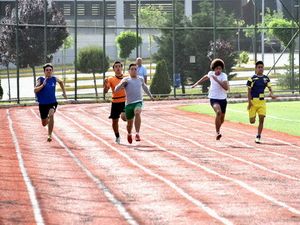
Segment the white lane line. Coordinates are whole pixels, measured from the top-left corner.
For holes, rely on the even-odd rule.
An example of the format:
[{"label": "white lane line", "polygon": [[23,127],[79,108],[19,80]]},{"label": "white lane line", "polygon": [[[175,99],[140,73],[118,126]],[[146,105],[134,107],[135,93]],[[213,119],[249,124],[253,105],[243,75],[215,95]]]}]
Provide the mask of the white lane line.
[{"label": "white lane line", "polygon": [[[239,141],[229,137],[225,137],[228,139],[233,142],[239,143],[245,147],[250,148],[253,150],[259,151],[285,158],[296,161],[300,161],[298,160],[300,159],[293,157],[283,154],[280,153],[267,150],[266,150],[249,145],[241,141]],[[165,123],[169,123],[174,125],[177,126],[187,129],[192,130],[198,133],[199,132],[209,136],[216,136],[208,132],[203,131],[199,129],[188,127],[177,123],[160,118],[157,118],[157,119],[162,121]],[[179,117],[175,115],[174,115],[173,117]]]},{"label": "white lane line", "polygon": [[84,131],[92,136],[96,139],[104,144],[123,157],[129,162],[133,165],[139,168],[146,173],[153,177],[154,177],[159,180],[166,184],[186,199],[191,202],[212,217],[216,219],[224,224],[229,225],[233,224],[232,222],[225,218],[217,214],[218,213],[200,201],[194,198],[186,192],[181,188],[171,181],[156,173],[140,164],[129,156],[129,155],[119,150],[108,142],[98,136],[94,133],[88,129],[84,127],[69,117],[61,113],[59,113],[61,116],[67,119]]},{"label": "white lane line", "polygon": [[[300,146],[296,145],[290,143],[276,138],[266,137],[264,138],[267,139],[275,141],[280,143],[283,144],[293,147],[298,148],[300,149]],[[241,134],[252,137],[253,139],[253,135],[246,132],[231,128],[225,127],[222,128],[225,129]],[[188,117],[184,117],[191,121],[195,121],[195,122],[207,125],[211,127],[214,127],[214,124],[209,123],[198,120],[193,118]],[[165,113],[173,116],[173,114],[169,112],[163,112]]]},{"label": "white lane line", "polygon": [[[266,167],[248,160],[229,154],[206,146],[199,143],[189,138],[185,138],[171,133],[155,127],[146,124],[146,126],[159,132],[165,133],[167,135],[174,137],[178,139],[183,139],[181,140],[187,141],[199,147],[204,148],[208,150],[216,153],[222,155],[229,157],[238,161],[242,162],[260,169],[286,178],[293,180],[300,181],[300,178],[296,177],[270,169]],[[104,110],[106,109],[101,109]]]},{"label": "white lane line", "polygon": [[253,162],[224,152],[216,150],[212,148],[206,146],[202,144],[200,144],[196,141],[189,138],[185,138],[171,133],[158,128],[156,128],[150,125],[146,124],[144,125],[152,129],[165,134],[169,136],[189,142],[195,145],[196,146],[206,149],[210,151],[236,160],[242,162],[260,169],[286,178],[293,180],[300,181],[300,178],[299,178],[273,170],[259,164]]},{"label": "white lane line", "polygon": [[[300,210],[297,209],[288,205],[284,202],[278,200],[262,192],[248,184],[240,180],[223,175],[209,168],[189,159],[188,157],[184,156],[181,155],[173,151],[171,151],[165,148],[160,145],[153,142],[149,140],[145,139],[148,143],[157,147],[161,150],[174,156],[188,163],[189,164],[201,169],[210,174],[220,177],[220,178],[234,183],[243,188],[256,195],[261,197],[270,202],[286,209],[294,214],[300,215]],[[110,125],[108,122],[98,117],[94,116],[91,116],[95,119],[107,124]],[[86,112],[81,109],[79,110],[86,114],[88,112]],[[126,132],[128,132],[124,129],[121,129]]]},{"label": "white lane line", "polygon": [[[98,188],[102,191],[109,201],[115,206],[122,216],[129,224],[134,225],[138,225],[138,223],[130,214],[126,209],[123,204],[123,203],[118,200],[104,183],[98,178],[82,163],[80,159],[78,159],[75,155],[53,131],[53,137],[70,156],[74,161],[90,179],[97,184]],[[39,119],[40,119],[33,109],[31,109],[32,113]]]},{"label": "white lane line", "polygon": [[[300,123],[300,120],[295,120],[283,118],[278,117],[269,115],[266,117],[271,118],[277,120],[287,121],[289,122],[293,122]],[[241,114],[245,114],[248,115],[248,113],[244,111],[237,110],[228,108],[227,110],[229,111],[236,112]]]},{"label": "white lane line", "polygon": [[19,167],[21,171],[29,196],[33,210],[35,220],[36,224],[40,225],[44,225],[45,224],[37,198],[36,192],[31,180],[27,172],[26,168],[22,154],[18,139],[15,131],[13,127],[13,122],[11,118],[9,109],[7,109],[7,120],[8,118],[10,132],[12,136],[18,160]]}]

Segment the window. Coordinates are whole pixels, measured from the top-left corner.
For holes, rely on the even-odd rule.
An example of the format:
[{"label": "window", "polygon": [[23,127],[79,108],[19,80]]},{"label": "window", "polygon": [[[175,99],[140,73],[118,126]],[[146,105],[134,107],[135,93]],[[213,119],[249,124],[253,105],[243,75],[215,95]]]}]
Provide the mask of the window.
[{"label": "window", "polygon": [[110,2],[106,4],[106,15],[109,17],[115,17],[116,13],[116,3],[114,2]]},{"label": "window", "polygon": [[85,4],[77,4],[77,15],[80,16],[85,16]]},{"label": "window", "polygon": [[71,4],[67,3],[66,3],[64,4],[63,5],[63,12],[64,16],[71,16]]},{"label": "window", "polygon": [[92,7],[91,12],[92,16],[99,16],[100,14],[100,4],[98,3],[92,3]]}]

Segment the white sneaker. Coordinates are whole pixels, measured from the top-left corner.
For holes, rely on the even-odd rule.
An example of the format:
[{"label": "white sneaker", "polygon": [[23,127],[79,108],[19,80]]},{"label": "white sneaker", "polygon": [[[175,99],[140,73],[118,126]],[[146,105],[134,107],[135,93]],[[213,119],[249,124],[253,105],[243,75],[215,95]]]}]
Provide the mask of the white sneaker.
[{"label": "white sneaker", "polygon": [[118,144],[120,144],[120,137],[116,138],[115,142]]},{"label": "white sneaker", "polygon": [[261,142],[261,137],[260,137],[257,135],[255,139],[255,143],[260,144]]}]

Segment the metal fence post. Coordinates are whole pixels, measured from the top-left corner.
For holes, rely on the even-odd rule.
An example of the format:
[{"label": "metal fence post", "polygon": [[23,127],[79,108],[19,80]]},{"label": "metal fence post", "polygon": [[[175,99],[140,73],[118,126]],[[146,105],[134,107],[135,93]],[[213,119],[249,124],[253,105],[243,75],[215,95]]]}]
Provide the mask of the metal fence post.
[{"label": "metal fence post", "polygon": [[16,31],[16,59],[17,75],[17,103],[20,104],[20,79],[19,62],[19,12],[18,7],[19,3],[18,0],[16,0]]},{"label": "metal fence post", "polygon": [[74,42],[74,50],[75,56],[74,63],[75,63],[74,67],[75,71],[74,70],[75,74],[75,101],[77,101],[77,0],[75,0],[74,3],[74,26],[75,24],[74,29],[75,29],[74,32],[75,39]]}]

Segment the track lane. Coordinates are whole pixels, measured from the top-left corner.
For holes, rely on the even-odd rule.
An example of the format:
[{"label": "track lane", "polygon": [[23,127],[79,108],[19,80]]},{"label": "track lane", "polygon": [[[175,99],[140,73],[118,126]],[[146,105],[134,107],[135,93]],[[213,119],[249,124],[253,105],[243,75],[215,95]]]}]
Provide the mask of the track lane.
[{"label": "track lane", "polygon": [[47,132],[40,124],[40,123],[28,108],[27,109],[11,110],[11,117],[15,122],[14,126],[16,131],[16,135],[19,141],[22,150],[25,163],[27,166],[28,173],[36,190],[37,195],[41,210],[46,224],[123,224],[127,224],[116,209],[107,199],[102,192],[93,181],[89,178],[66,152],[62,148],[57,142],[46,143]]},{"label": "track lane", "polygon": [[[148,157],[148,161],[144,163],[146,164],[144,165],[150,165],[156,162],[156,164],[158,165],[154,165],[159,169],[157,170],[164,170],[159,166],[163,165],[167,165],[166,167],[168,168],[170,164],[170,168],[177,168],[177,166],[172,166],[172,161],[168,162],[170,163],[166,163],[163,161],[158,161],[157,163],[155,160],[156,158],[160,158],[159,155],[163,154],[159,152],[157,152],[158,155],[150,157],[149,156],[147,152],[147,148],[137,145],[139,146],[131,147],[137,149],[137,153],[132,151],[131,156],[135,158],[138,153],[141,157],[147,153],[146,158]],[[81,116],[79,117],[82,119],[81,123],[84,121],[92,126],[97,123],[94,120],[89,122],[90,119],[91,121],[92,114],[98,115],[98,117],[101,117],[101,112],[94,113],[89,110],[81,110],[86,112],[90,111],[91,115],[86,115],[85,117]],[[96,133],[107,136],[109,138],[110,135],[102,132],[103,128],[102,126],[101,129],[93,128],[90,129],[97,129]],[[262,213],[261,212],[265,213],[267,212],[262,209],[258,209],[257,205],[259,205],[262,203],[257,204],[257,201],[255,205],[257,207],[258,213]],[[182,177],[178,174],[175,175],[171,173],[170,177]],[[151,131],[150,137],[151,135],[151,139],[155,138],[156,137]],[[225,203],[224,199],[217,199],[220,200],[215,202],[221,202],[225,204]],[[140,163],[141,161],[146,159],[137,158],[137,159]],[[98,118],[101,125],[102,124],[103,125],[102,121],[103,119]],[[189,193],[195,193],[195,188],[194,190],[190,190]],[[187,168],[181,168],[180,166],[180,171],[183,171]],[[290,214],[288,217],[292,218],[295,216]],[[108,121],[107,125],[109,130],[110,125]],[[234,196],[229,195],[226,197],[230,196],[234,199]],[[252,195],[252,198],[258,197]],[[272,213],[274,209],[273,209],[269,211]],[[284,217],[287,216],[284,211]],[[165,140],[165,138],[161,137],[162,140]],[[194,171],[194,168],[189,172],[192,173],[191,171]],[[183,179],[180,184],[184,183]],[[213,201],[212,198],[210,198],[210,201]],[[227,207],[223,205],[224,209],[225,208]],[[139,153],[140,150],[143,153]],[[249,202],[249,196],[247,199]],[[196,177],[195,175],[191,177]],[[237,192],[240,193],[240,190]],[[265,203],[266,205],[269,203]],[[215,185],[210,184],[213,186]],[[223,189],[227,190],[226,188]],[[158,133],[157,131],[156,134]],[[219,188],[214,188],[217,189]],[[254,206],[253,209],[255,208]],[[298,213],[299,215],[299,210]]]},{"label": "track lane", "polygon": [[20,170],[19,163],[16,153],[15,147],[12,136],[9,132],[10,130],[9,126],[9,122],[7,118],[7,112],[4,108],[0,112],[0,178],[0,224],[31,224],[35,223],[34,213],[29,197],[28,193],[22,174]]}]

